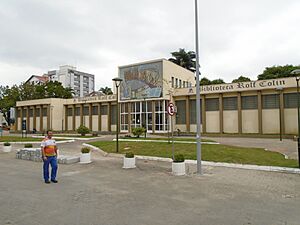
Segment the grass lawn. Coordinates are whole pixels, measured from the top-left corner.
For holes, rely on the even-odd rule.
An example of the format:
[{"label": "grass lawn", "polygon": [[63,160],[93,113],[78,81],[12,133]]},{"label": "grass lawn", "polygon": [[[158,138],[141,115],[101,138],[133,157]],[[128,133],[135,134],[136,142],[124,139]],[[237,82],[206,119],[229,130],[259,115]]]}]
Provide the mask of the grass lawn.
[{"label": "grass lawn", "polygon": [[[141,138],[129,137],[131,138],[125,137],[120,137],[120,139],[124,139],[137,140],[142,140],[140,141],[145,140],[167,140],[169,139],[164,137],[162,138],[157,137],[155,138],[151,138],[153,137],[149,138],[150,137],[145,138],[144,138],[143,134],[142,136],[139,137]],[[184,138],[178,137],[174,137],[174,141],[183,141],[196,142],[196,138],[189,138],[191,137],[187,138],[183,137]],[[215,141],[207,139],[201,139],[201,142],[215,142]],[[170,141],[171,143],[172,139],[170,136]]]},{"label": "grass lawn", "polygon": [[[265,151],[264,149],[254,148],[246,148],[222,145],[212,145],[202,144],[202,159],[205,161],[222,162],[244,164],[271,166],[289,167],[296,168],[298,167],[298,161],[290,159],[285,159],[283,155],[279,153],[275,152]],[[170,158],[172,157],[172,145],[167,143],[143,142],[119,142],[119,147],[120,153],[124,153],[130,151],[137,155],[154,156]],[[180,153],[184,154],[186,159],[191,159],[196,160],[196,144],[174,143],[175,154]],[[105,151],[110,153],[114,153],[115,151],[116,142],[108,141],[98,141],[89,143]],[[130,148],[125,150],[124,148]]]},{"label": "grass lawn", "polygon": [[35,141],[37,142],[42,141],[43,137],[39,138],[35,138],[29,137],[25,138],[24,136],[24,138],[17,136],[2,136],[4,137],[0,137],[0,142],[31,142]]}]

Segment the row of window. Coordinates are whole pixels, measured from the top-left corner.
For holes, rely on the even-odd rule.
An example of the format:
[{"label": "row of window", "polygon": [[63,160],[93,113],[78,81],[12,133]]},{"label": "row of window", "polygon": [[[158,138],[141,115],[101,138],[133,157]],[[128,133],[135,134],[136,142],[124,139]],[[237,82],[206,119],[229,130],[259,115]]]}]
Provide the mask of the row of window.
[{"label": "row of window", "polygon": [[186,88],[191,87],[191,83],[187,81],[183,81],[180,79],[172,77],[171,80],[172,89],[173,88]]},{"label": "row of window", "polygon": [[[41,112],[40,108],[36,108],[35,113],[36,113],[36,117],[40,117]],[[47,115],[47,108],[43,108],[42,111],[42,116],[46,117]],[[27,109],[22,109],[22,115],[23,117],[27,117]],[[29,109],[28,111],[29,117],[33,117],[33,109]],[[21,111],[19,110],[17,110],[17,117],[20,117]]]},{"label": "row of window", "polygon": [[[279,95],[262,95],[262,109],[279,109]],[[180,100],[176,102],[177,111],[176,116],[176,124],[186,124],[186,100]],[[258,96],[242,96],[241,99],[242,105],[241,103],[242,110],[258,109]],[[284,108],[297,108],[297,93],[289,93],[284,95]],[[223,99],[223,110],[237,110],[237,97],[228,97]],[[212,98],[210,99],[205,99],[205,111],[219,111],[219,98]],[[190,124],[196,124],[196,100],[190,100],[189,104]],[[202,107],[201,111],[202,113]],[[201,100],[200,103],[201,105]]]},{"label": "row of window", "polygon": [[[262,109],[278,109],[280,106],[280,102],[279,98],[280,98],[278,94],[273,94],[271,95],[262,95]],[[242,110],[257,109],[258,109],[258,96],[242,96],[241,99],[241,106]],[[286,93],[288,94],[284,94],[284,108],[296,108],[298,107],[297,102],[297,93]],[[237,101],[237,97],[224,97],[223,100],[223,110],[237,110],[238,106]],[[205,110],[208,111],[218,111],[219,109],[219,98],[208,98],[210,99],[205,99]],[[176,104],[177,106],[177,101]]]}]

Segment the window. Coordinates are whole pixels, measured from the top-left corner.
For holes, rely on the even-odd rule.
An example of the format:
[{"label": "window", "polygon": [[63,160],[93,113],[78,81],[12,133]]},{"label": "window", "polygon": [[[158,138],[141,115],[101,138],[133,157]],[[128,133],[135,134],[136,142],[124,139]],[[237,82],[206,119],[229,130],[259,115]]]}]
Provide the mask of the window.
[{"label": "window", "polygon": [[277,94],[273,94],[271,95],[263,95],[262,98],[262,108],[265,109],[275,109],[279,108],[279,95]]},{"label": "window", "polygon": [[242,110],[255,109],[259,108],[258,107],[258,101],[257,96],[243,96],[241,97],[242,105]]},{"label": "window", "polygon": [[98,115],[98,106],[92,106],[92,115]]},{"label": "window", "polygon": [[182,86],[182,80],[180,78],[179,83],[179,88],[183,87]]},{"label": "window", "polygon": [[71,108],[67,108],[67,116],[73,116],[73,109]]},{"label": "window", "polygon": [[[284,108],[296,108],[298,107],[297,100],[297,93],[286,93],[288,94],[284,94]],[[300,96],[299,97],[300,99]],[[300,104],[300,101],[299,102]]]},{"label": "window", "polygon": [[112,105],[111,108],[111,115],[110,113],[111,121],[111,125],[116,125],[116,123],[117,117],[116,119],[117,115],[117,106],[116,105]]},{"label": "window", "polygon": [[40,117],[40,108],[36,108],[36,117]]},{"label": "window", "polygon": [[184,80],[183,83],[183,88],[187,87],[184,85],[186,84]]},{"label": "window", "polygon": [[172,83],[171,84],[173,89],[174,87],[174,77],[170,78],[172,79],[171,81]]},{"label": "window", "polygon": [[76,116],[80,116],[80,107],[76,107],[75,110],[75,114]]},{"label": "window", "polygon": [[83,109],[83,114],[84,116],[88,116],[89,114],[89,107],[88,106],[84,106]]},{"label": "window", "polygon": [[184,100],[179,100],[181,101],[176,101],[175,104],[177,108],[176,119],[176,124],[186,124],[186,101]]},{"label": "window", "polygon": [[205,103],[206,107],[206,111],[218,111],[219,109],[219,99],[217,98],[210,98],[212,99],[207,99],[205,100],[206,102],[205,101],[206,105]]},{"label": "window", "polygon": [[23,117],[27,117],[27,109],[23,109],[22,111],[22,115]]},{"label": "window", "polygon": [[[196,104],[196,100],[190,100],[189,103],[190,119],[190,124],[197,124],[197,120],[196,116],[197,118]],[[200,123],[202,123],[202,115],[201,117],[202,113],[201,115],[202,111],[202,107],[201,106],[202,100],[200,100]]]},{"label": "window", "polygon": [[47,108],[43,108],[42,113],[42,114],[45,118],[47,115]]},{"label": "window", "polygon": [[104,105],[100,107],[101,116],[102,115],[107,115],[108,113],[108,106],[106,105]]},{"label": "window", "polygon": [[237,110],[237,97],[225,97],[227,98],[223,98],[223,110]]},{"label": "window", "polygon": [[176,78],[175,81],[175,88],[178,88],[178,78]]}]

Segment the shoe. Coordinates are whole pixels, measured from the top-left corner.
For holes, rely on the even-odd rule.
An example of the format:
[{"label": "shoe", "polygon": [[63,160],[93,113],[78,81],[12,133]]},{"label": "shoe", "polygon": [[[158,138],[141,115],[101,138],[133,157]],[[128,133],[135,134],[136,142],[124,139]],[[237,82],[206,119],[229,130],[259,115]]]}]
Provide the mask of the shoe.
[{"label": "shoe", "polygon": [[44,182],[47,184],[50,184],[50,181],[48,180]]},{"label": "shoe", "polygon": [[[51,182],[55,183],[59,183],[58,182],[57,180],[51,180]],[[50,182],[49,181],[49,183],[50,183]]]}]

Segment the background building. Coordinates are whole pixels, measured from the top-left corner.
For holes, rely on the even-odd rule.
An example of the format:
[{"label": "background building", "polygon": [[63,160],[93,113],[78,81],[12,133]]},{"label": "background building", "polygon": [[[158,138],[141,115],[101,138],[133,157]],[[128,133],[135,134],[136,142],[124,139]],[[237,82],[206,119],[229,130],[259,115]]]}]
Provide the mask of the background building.
[{"label": "background building", "polygon": [[82,72],[76,70],[76,67],[65,65],[66,66],[61,66],[60,65],[59,70],[48,71],[48,73],[43,75],[43,76],[32,75],[26,82],[32,82],[35,84],[44,83],[48,81],[57,81],[61,83],[62,83],[63,87],[67,88],[71,88],[74,92],[74,97],[81,97],[86,96],[93,92],[94,92],[95,87],[95,83],[94,76],[95,75]]}]

